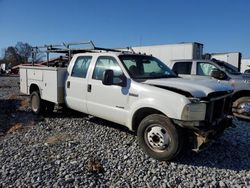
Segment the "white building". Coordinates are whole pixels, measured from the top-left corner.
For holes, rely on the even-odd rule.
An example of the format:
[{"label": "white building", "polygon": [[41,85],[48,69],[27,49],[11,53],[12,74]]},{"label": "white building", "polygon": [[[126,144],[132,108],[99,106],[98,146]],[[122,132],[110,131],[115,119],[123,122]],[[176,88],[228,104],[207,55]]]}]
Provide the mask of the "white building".
[{"label": "white building", "polygon": [[250,59],[242,59],[241,62],[241,72],[245,72],[245,70],[250,69]]},{"label": "white building", "polygon": [[145,53],[148,55],[152,55],[156,57],[165,63],[169,63],[171,60],[184,59],[200,59],[202,58],[203,50],[203,44],[195,42],[191,42],[193,43],[184,43],[170,44],[158,45],[144,46],[132,47],[133,50],[138,53]]}]

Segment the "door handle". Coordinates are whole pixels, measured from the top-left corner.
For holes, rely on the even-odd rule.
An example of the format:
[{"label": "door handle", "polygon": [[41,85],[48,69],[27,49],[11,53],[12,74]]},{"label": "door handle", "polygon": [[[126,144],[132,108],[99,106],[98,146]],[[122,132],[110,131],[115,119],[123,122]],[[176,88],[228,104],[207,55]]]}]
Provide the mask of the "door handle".
[{"label": "door handle", "polygon": [[70,81],[67,81],[67,88],[70,88]]},{"label": "door handle", "polygon": [[88,85],[87,90],[89,92],[91,92],[92,87],[89,83]]}]

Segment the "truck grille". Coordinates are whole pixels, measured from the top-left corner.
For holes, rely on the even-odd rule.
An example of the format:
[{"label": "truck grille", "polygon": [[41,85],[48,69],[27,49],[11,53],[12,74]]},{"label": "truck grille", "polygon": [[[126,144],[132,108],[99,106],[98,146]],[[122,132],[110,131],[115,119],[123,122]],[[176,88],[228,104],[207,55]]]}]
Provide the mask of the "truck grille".
[{"label": "truck grille", "polygon": [[222,118],[222,117],[231,113],[231,95],[230,95],[223,98],[215,99],[210,101],[207,106],[206,119],[210,124],[218,119]]}]

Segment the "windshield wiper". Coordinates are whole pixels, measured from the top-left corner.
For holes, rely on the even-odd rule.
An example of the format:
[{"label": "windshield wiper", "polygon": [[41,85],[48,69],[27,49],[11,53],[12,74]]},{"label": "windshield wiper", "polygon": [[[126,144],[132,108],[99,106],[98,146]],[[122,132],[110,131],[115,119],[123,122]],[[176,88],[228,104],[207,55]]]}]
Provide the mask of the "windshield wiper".
[{"label": "windshield wiper", "polygon": [[177,76],[173,75],[162,75],[162,76],[148,77],[146,78],[149,79],[155,79],[168,78],[177,78]]},{"label": "windshield wiper", "polygon": [[159,78],[175,78],[179,76],[174,75],[164,75]]}]

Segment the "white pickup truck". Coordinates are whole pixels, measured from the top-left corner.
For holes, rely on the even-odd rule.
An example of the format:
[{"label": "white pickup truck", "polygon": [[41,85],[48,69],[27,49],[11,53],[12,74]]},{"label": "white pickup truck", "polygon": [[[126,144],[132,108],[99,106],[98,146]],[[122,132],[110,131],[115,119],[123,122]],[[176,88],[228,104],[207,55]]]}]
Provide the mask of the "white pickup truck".
[{"label": "white pickup truck", "polygon": [[55,104],[65,104],[69,108],[114,122],[123,125],[132,130],[137,132],[138,141],[143,150],[150,156],[159,160],[170,160],[176,158],[181,152],[184,146],[187,135],[192,141],[189,146],[196,150],[203,148],[202,146],[218,136],[228,127],[231,125],[232,121],[228,114],[230,113],[231,95],[233,88],[229,85],[218,83],[212,80],[186,80],[178,77],[163,63],[157,59],[151,56],[144,55],[126,52],[119,52],[103,51],[99,52],[79,53],[74,55],[67,68],[24,66],[20,66],[20,86],[21,92],[31,96],[31,106],[32,110],[35,114],[39,114],[45,110],[52,111]]},{"label": "white pickup truck", "polygon": [[225,62],[220,61],[216,60],[193,60],[183,59],[181,60],[174,60],[170,62],[169,67],[176,73],[180,76],[184,78],[201,79],[205,79],[209,80],[213,79],[218,80],[218,82],[231,84],[234,89],[234,92],[232,98],[232,111],[234,115],[239,118],[246,120],[250,120],[250,75],[238,72],[237,68]]}]

